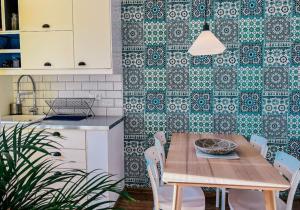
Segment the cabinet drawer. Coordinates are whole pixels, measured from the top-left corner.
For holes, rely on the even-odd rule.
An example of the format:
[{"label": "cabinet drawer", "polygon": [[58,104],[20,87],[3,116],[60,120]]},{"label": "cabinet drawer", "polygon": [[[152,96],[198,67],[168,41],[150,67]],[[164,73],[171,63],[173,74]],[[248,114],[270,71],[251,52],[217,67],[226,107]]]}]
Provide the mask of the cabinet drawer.
[{"label": "cabinet drawer", "polygon": [[46,130],[47,132],[61,136],[63,138],[52,137],[50,138],[56,141],[61,145],[63,149],[80,149],[84,150],[86,147],[85,131],[77,130]]},{"label": "cabinet drawer", "polygon": [[72,24],[73,20],[72,15],[72,0],[19,0],[20,30],[23,31],[34,31],[57,30],[72,30],[73,28]]},{"label": "cabinet drawer", "polygon": [[49,152],[53,153],[58,153],[61,155],[59,156],[54,156],[50,157],[53,158],[56,162],[57,164],[61,164],[63,165],[59,165],[58,168],[69,169],[86,169],[86,155],[85,150],[77,150],[65,149],[57,150],[53,149],[49,149]]},{"label": "cabinet drawer", "polygon": [[73,33],[70,31],[58,31],[54,32],[21,32],[20,37],[21,41],[22,63],[22,67],[25,69],[63,69],[74,68],[73,47]]}]

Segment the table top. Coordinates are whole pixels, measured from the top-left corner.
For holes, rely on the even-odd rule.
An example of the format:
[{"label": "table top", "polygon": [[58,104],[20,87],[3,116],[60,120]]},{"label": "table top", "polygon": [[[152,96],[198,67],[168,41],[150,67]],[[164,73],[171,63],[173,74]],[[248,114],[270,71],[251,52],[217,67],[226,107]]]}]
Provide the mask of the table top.
[{"label": "table top", "polygon": [[[186,133],[174,133],[172,137],[163,177],[163,181],[170,184],[192,185],[196,185],[204,187],[211,187],[247,189],[270,190],[285,190],[291,187],[290,186],[289,182],[280,175],[278,171],[255,150],[243,136],[235,135],[198,134]],[[194,146],[194,142],[199,139],[203,139],[205,138],[221,138],[233,141],[239,145],[238,149],[236,150],[240,158],[236,160],[214,159],[197,158]]]}]

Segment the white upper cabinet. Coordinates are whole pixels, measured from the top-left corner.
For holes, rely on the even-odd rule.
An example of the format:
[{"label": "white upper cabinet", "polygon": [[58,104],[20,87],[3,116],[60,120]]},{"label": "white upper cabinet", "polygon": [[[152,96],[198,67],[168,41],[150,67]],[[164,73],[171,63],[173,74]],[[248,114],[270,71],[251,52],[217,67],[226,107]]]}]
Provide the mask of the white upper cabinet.
[{"label": "white upper cabinet", "polygon": [[19,11],[20,31],[45,31],[49,30],[53,31],[58,30],[73,30],[72,5],[72,0],[19,0]]},{"label": "white upper cabinet", "polygon": [[53,32],[22,32],[20,35],[21,40],[22,58],[22,68],[26,70],[30,70],[61,69],[70,69],[74,68],[73,49],[73,35],[72,31],[57,31]]},{"label": "white upper cabinet", "polygon": [[84,68],[95,69],[108,69],[112,68],[112,43],[111,6],[110,4],[111,0],[73,0],[74,43],[75,67],[80,69]]}]

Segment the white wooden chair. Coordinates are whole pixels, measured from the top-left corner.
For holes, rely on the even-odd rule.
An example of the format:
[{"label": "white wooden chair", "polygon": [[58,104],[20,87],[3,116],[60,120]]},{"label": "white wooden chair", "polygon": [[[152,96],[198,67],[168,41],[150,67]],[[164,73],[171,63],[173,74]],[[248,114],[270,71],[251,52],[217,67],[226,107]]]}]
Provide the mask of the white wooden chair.
[{"label": "white wooden chair", "polygon": [[[266,158],[268,150],[268,145],[267,147],[268,140],[265,138],[261,136],[256,135],[252,135],[250,139],[250,144],[260,153],[262,157]],[[221,194],[222,200],[221,205],[221,210],[225,210],[226,202],[226,190],[227,189],[223,188],[221,189],[222,193],[222,196]],[[216,190],[216,207],[219,207],[220,203],[219,199],[220,195],[220,190],[218,187]]]},{"label": "white wooden chair", "polygon": [[252,135],[250,139],[250,144],[258,151],[259,151],[262,157],[266,158],[268,150],[268,145],[267,147],[268,140],[265,138],[261,136],[256,135]]},{"label": "white wooden chair", "polygon": [[[148,148],[145,152],[145,157],[147,165],[147,169],[149,176],[153,193],[154,201],[154,210],[171,210],[173,202],[173,186],[169,185],[162,185],[160,181],[162,177],[161,177],[157,167],[160,161],[159,154],[155,146]],[[205,210],[205,197],[203,192],[200,187],[183,187],[182,190],[182,210]]]},{"label": "white wooden chair", "polygon": [[[162,177],[162,175],[164,171],[165,162],[166,160],[166,156],[164,146],[165,145],[167,141],[166,140],[165,133],[161,131],[159,132],[157,132],[154,136],[155,146],[158,152],[159,152],[159,156],[160,162],[159,160],[160,166],[160,174]],[[161,184],[163,184],[162,181],[161,179]]]},{"label": "white wooden chair", "polygon": [[[292,207],[296,190],[300,181],[300,161],[294,157],[283,152],[277,152],[274,163],[274,167],[278,169],[282,175],[290,181],[291,187],[289,191],[288,198],[286,203],[278,197],[276,197],[277,210],[292,210]],[[229,192],[229,205],[231,210],[265,210],[265,204],[263,192],[259,191],[247,190],[242,190],[230,189]]]}]

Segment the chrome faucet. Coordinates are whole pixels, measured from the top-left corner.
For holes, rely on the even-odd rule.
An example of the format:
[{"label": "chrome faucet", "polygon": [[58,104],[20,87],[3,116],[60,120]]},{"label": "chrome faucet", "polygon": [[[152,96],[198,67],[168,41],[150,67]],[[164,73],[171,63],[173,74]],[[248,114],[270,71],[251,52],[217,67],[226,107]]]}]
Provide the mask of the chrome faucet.
[{"label": "chrome faucet", "polygon": [[[17,104],[21,104],[21,96],[30,95],[34,96],[33,97],[33,104],[32,108],[29,109],[29,113],[30,111],[33,115],[37,115],[38,111],[38,109],[36,103],[36,85],[32,76],[28,75],[24,75],[20,76],[17,82],[17,97],[16,102]],[[32,84],[32,92],[20,92],[20,84],[21,80],[25,77],[28,77],[30,80]]]}]

